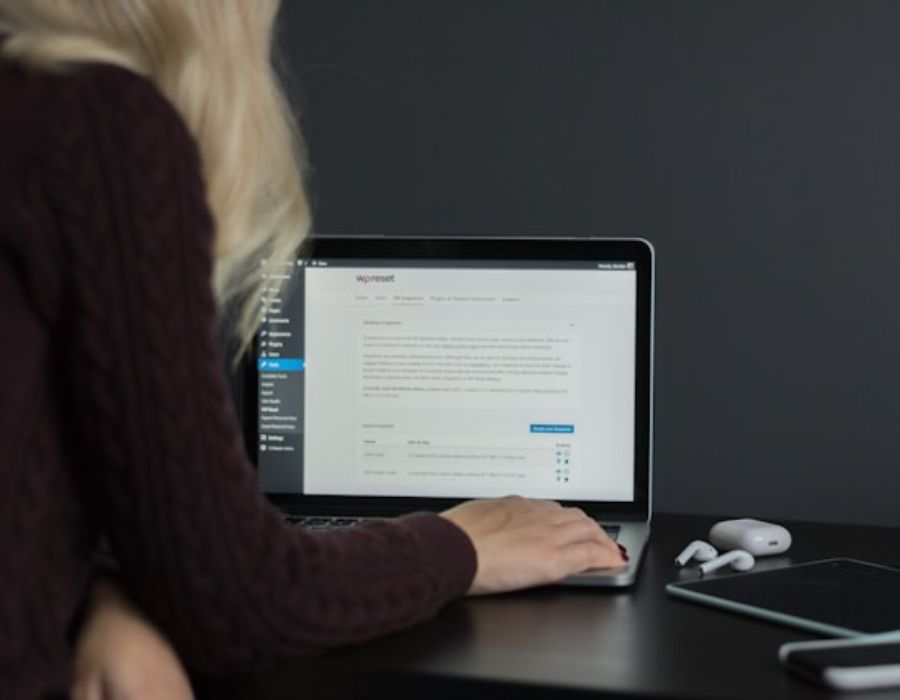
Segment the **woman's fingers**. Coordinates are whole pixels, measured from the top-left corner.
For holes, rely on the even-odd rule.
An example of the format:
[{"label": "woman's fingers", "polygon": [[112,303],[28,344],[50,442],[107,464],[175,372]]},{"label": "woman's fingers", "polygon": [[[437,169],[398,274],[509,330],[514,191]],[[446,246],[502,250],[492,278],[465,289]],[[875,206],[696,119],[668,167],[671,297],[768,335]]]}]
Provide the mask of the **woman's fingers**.
[{"label": "woman's fingers", "polygon": [[554,536],[559,547],[563,547],[579,543],[592,543],[616,555],[616,557],[621,557],[621,551],[618,545],[614,542],[610,538],[596,522],[587,518],[582,518],[554,526]]},{"label": "woman's fingers", "polygon": [[599,539],[618,547],[598,522],[586,514],[580,508],[564,508],[557,514],[551,522],[555,525],[563,525],[568,523],[584,521],[593,524],[596,528]]},{"label": "woman's fingers", "polygon": [[624,562],[617,548],[614,552],[607,547],[594,542],[578,542],[568,546],[561,550],[560,555],[564,572],[563,577],[593,568],[609,568],[623,566]]}]

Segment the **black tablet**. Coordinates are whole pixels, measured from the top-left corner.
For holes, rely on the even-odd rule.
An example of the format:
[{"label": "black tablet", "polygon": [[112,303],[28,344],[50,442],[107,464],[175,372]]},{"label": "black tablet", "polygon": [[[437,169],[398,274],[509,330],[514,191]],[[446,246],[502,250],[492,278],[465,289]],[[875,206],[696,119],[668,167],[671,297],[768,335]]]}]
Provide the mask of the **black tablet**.
[{"label": "black tablet", "polygon": [[870,563],[849,559],[830,559],[776,569],[667,584],[666,590],[672,596],[784,624],[829,636],[851,637],[900,630],[900,570]]}]

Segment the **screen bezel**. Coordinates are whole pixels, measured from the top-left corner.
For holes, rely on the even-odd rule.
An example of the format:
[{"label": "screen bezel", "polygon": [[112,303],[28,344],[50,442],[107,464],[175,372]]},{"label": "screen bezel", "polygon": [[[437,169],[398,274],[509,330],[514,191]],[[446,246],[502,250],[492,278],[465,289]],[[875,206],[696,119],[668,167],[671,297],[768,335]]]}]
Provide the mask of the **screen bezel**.
[{"label": "screen bezel", "polygon": [[[320,234],[306,239],[297,258],[484,260],[635,262],[637,284],[636,312],[634,450],[635,461],[633,501],[559,501],[565,505],[579,507],[590,513],[625,520],[648,520],[651,514],[653,406],[654,263],[652,246],[643,239],[571,238],[521,238],[452,236],[441,237],[335,236]],[[465,499],[449,498],[364,496],[328,496],[281,493],[266,494],[274,504],[285,510],[314,514],[388,516],[423,510],[438,511],[451,507]],[[258,375],[256,364],[258,338],[254,340],[242,366],[245,399],[242,406],[244,435],[247,451],[254,465],[258,465]]]}]

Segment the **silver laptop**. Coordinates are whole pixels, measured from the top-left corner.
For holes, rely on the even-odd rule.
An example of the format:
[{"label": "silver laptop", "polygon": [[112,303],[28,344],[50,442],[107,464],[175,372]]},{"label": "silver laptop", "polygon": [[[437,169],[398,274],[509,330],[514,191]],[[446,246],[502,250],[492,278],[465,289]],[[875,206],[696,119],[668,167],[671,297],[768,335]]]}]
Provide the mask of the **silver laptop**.
[{"label": "silver laptop", "polygon": [[311,237],[298,259],[275,275],[265,294],[262,324],[255,345],[245,430],[251,454],[256,454],[260,487],[290,518],[310,527],[350,526],[359,518],[390,517],[418,510],[443,510],[463,500],[517,494],[580,507],[603,524],[628,551],[630,562],[623,568],[587,571],[565,580],[567,585],[626,586],[634,582],[649,535],[651,510],[654,254],[646,241],[579,238],[351,237]]}]

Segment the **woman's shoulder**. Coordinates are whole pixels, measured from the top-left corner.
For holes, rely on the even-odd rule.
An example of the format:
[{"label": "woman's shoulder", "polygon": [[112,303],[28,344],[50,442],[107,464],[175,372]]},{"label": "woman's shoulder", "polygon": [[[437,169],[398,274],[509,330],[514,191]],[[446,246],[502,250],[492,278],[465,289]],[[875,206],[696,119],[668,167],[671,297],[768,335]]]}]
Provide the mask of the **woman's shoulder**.
[{"label": "woman's shoulder", "polygon": [[70,66],[67,78],[71,94],[87,102],[115,108],[119,111],[130,110],[151,117],[164,117],[180,119],[167,99],[150,79],[129,69],[109,63],[77,63]]},{"label": "woman's shoulder", "polygon": [[4,105],[4,132],[17,134],[20,141],[29,142],[28,134],[33,134],[37,141],[44,141],[47,135],[71,130],[98,129],[106,131],[109,123],[127,124],[127,128],[114,130],[126,138],[130,135],[163,129],[186,141],[193,141],[180,115],[151,80],[129,69],[108,63],[73,63],[48,69],[27,66],[5,59],[0,61],[0,100]]},{"label": "woman's shoulder", "polygon": [[[211,229],[206,209],[199,152],[181,117],[151,81],[129,70],[106,64],[73,64],[60,70],[41,70],[0,59],[0,198],[0,209],[7,213],[0,229],[0,247],[9,246],[43,272],[33,279],[49,280],[71,276],[75,261],[97,253],[112,254],[117,234],[124,232],[135,241],[153,242],[162,236],[154,225],[189,216],[192,231],[205,242]],[[55,314],[56,297],[35,282],[36,294],[46,295],[47,316]]]}]

